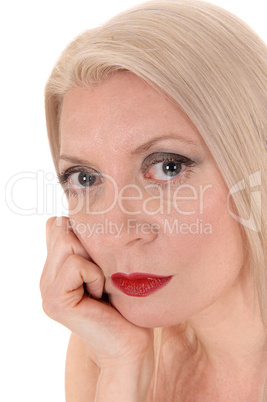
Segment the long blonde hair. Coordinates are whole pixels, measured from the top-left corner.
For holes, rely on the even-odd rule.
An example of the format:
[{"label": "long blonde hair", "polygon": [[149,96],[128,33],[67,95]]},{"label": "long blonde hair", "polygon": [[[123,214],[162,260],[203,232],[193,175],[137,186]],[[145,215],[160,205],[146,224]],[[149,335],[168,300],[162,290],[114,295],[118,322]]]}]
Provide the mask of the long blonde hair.
[{"label": "long blonde hair", "polygon": [[82,33],[65,49],[52,72],[46,87],[46,114],[49,139],[54,162],[57,170],[60,145],[59,124],[60,110],[65,93],[74,86],[96,85],[117,71],[130,71],[141,78],[176,102],[187,115],[198,130],[214,157],[232,195],[235,207],[235,216],[240,222],[244,236],[248,264],[254,276],[263,318],[267,324],[266,289],[267,191],[266,175],[267,171],[266,136],[267,131],[266,116],[267,87],[266,83],[267,55],[265,44],[248,26],[230,13],[216,6],[197,0],[168,0],[148,2],[122,13],[101,26]]}]

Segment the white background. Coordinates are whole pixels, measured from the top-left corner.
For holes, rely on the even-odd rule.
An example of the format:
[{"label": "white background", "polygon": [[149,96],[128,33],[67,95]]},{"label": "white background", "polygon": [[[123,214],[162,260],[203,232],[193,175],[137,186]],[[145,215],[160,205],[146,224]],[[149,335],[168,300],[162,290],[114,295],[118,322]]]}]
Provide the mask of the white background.
[{"label": "white background", "polygon": [[[1,2],[0,11],[1,48],[1,85],[0,89],[1,109],[0,129],[2,141],[1,154],[1,234],[0,305],[1,311],[0,320],[1,330],[0,355],[1,375],[0,400],[4,402],[14,401],[57,402],[64,402],[64,373],[65,355],[69,334],[68,330],[46,317],[42,311],[39,290],[39,280],[46,255],[45,236],[45,221],[50,216],[61,213],[62,197],[55,180],[54,171],[47,142],[43,106],[43,89],[47,78],[59,54],[71,39],[84,30],[99,24],[115,14],[140,2],[133,0],[77,0],[73,1],[65,0],[9,0]],[[263,0],[244,1],[234,0],[213,0],[213,2],[235,13],[249,24],[267,43],[266,9]],[[19,214],[23,208],[30,215]],[[20,173],[28,178],[21,181]],[[6,187],[7,195],[6,201],[3,193]]]}]

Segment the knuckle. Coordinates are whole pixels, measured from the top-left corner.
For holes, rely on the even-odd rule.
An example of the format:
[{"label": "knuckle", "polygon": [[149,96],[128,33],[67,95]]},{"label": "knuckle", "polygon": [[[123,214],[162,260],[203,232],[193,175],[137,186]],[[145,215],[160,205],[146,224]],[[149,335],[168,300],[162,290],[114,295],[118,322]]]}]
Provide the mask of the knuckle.
[{"label": "knuckle", "polygon": [[54,223],[55,226],[58,227],[64,231],[65,229],[68,232],[72,231],[72,228],[69,217],[61,216],[59,217],[57,217]]},{"label": "knuckle", "polygon": [[67,263],[71,266],[75,267],[77,269],[81,269],[84,265],[84,261],[83,257],[77,254],[71,254],[67,259]]},{"label": "knuckle", "polygon": [[45,296],[43,299],[42,304],[43,311],[44,311],[46,315],[55,320],[58,320],[60,315],[60,310],[59,305],[53,298],[49,296]]},{"label": "knuckle", "polygon": [[66,217],[52,217],[47,222],[47,230],[46,234],[47,240],[47,249],[49,254],[54,251],[59,252],[64,252],[64,254],[80,254],[83,258],[90,259],[89,255],[79,240],[76,236],[72,229],[71,220]]},{"label": "knuckle", "polygon": [[47,220],[46,225],[46,230],[48,235],[50,234],[52,230],[56,229],[57,231],[64,232],[68,232],[66,233],[72,232],[72,227],[69,218],[62,216],[58,217],[52,217]]},{"label": "knuckle", "polygon": [[48,233],[53,226],[55,221],[56,221],[57,217],[52,217],[48,219],[46,223],[46,229]]},{"label": "knuckle", "polygon": [[64,263],[64,270],[65,276],[67,275],[69,271],[72,272],[73,272],[74,269],[77,268],[77,264],[78,266],[76,255],[72,254],[70,254],[66,259]]},{"label": "knuckle", "polygon": [[70,235],[66,230],[58,229],[59,228],[54,228],[48,232],[47,237],[47,246],[48,256],[52,253],[56,253],[57,255],[61,253],[71,253],[72,251],[72,244],[74,241]]},{"label": "knuckle", "polygon": [[71,281],[73,277],[83,276],[82,275],[85,267],[85,263],[84,259],[80,256],[79,255],[71,254],[66,260],[64,264],[64,272],[65,280],[69,279]]},{"label": "knuckle", "polygon": [[50,298],[44,297],[42,302],[42,306],[43,310],[45,313],[46,314],[50,317],[52,317],[55,310],[54,304],[50,302],[52,301],[48,299]]}]

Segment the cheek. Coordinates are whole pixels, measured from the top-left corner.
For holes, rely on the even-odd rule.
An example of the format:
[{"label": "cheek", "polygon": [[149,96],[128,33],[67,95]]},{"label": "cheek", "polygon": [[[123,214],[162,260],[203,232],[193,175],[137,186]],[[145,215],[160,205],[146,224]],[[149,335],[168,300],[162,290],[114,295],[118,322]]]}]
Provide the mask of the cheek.
[{"label": "cheek", "polygon": [[[243,257],[243,243],[239,224],[231,217],[227,208],[227,195],[226,191],[220,191],[215,189],[205,200],[202,211],[194,215],[183,220],[186,231],[184,235],[180,235],[176,246],[182,254],[189,255],[193,258],[205,260],[207,264],[213,260],[214,265],[227,266],[232,265],[234,269],[235,261],[237,266]],[[180,223],[180,229],[184,228]]]},{"label": "cheek", "polygon": [[166,268],[168,273],[172,265],[173,272],[177,277],[177,286],[181,286],[181,293],[188,302],[194,300],[215,299],[221,295],[227,288],[231,287],[236,280],[244,264],[244,252],[242,235],[239,224],[231,217],[227,209],[227,191],[215,191],[206,198],[203,211],[199,211],[195,214],[190,216],[180,216],[177,218],[173,215],[169,225],[174,230],[171,232],[167,230],[161,238],[163,260],[168,261]]}]

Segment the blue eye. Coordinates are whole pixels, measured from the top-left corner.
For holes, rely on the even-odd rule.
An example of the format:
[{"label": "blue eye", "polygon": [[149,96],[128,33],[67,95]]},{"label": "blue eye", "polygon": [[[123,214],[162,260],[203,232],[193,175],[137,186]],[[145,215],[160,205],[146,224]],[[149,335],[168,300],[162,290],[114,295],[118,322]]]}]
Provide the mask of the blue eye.
[{"label": "blue eye", "polygon": [[146,159],[144,163],[145,167],[143,170],[145,174],[145,178],[161,182],[170,180],[176,178],[186,170],[188,166],[193,166],[194,162],[188,158],[178,155],[174,154],[162,153],[157,153],[155,154],[149,155]]},{"label": "blue eye", "polygon": [[75,188],[80,186],[85,187],[89,187],[96,183],[97,178],[96,175],[93,175],[87,172],[78,172],[73,174],[72,174],[69,179],[71,185]]},{"label": "blue eye", "polygon": [[59,181],[63,187],[68,193],[72,191],[76,192],[81,192],[91,187],[100,183],[101,179],[100,174],[92,169],[92,171],[86,171],[79,167],[68,168],[63,174],[59,174]]},{"label": "blue eye", "polygon": [[146,176],[147,178],[149,175],[149,178],[162,181],[166,181],[171,179],[177,176],[184,170],[185,170],[186,166],[184,166],[180,163],[171,161],[163,161],[165,162],[160,162],[153,165],[149,168],[147,173]]}]

